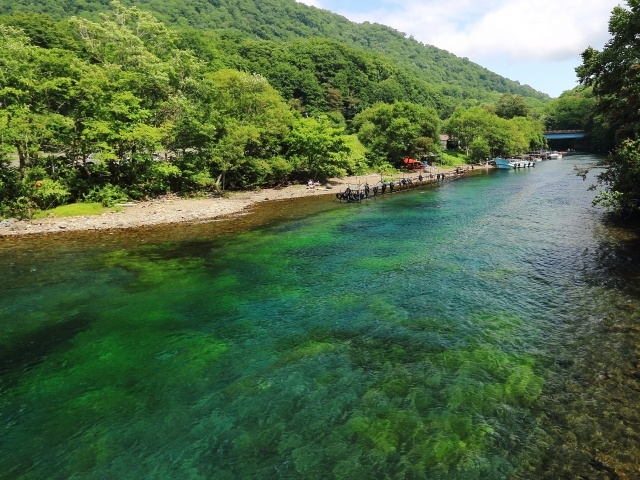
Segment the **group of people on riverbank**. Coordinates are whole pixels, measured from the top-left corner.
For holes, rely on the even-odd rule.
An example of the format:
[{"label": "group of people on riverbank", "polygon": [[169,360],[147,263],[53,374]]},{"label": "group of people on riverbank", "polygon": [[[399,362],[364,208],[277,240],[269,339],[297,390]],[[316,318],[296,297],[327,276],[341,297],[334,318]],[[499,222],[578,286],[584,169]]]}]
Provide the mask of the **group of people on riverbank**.
[{"label": "group of people on riverbank", "polygon": [[435,181],[439,182],[460,177],[473,168],[471,167],[458,167],[451,172],[424,175],[420,173],[417,178],[406,177],[400,178],[394,181],[385,181],[381,180],[371,188],[367,182],[362,188],[360,185],[352,189],[349,185],[344,191],[336,193],[336,197],[339,201],[354,202],[359,202],[370,197],[375,197],[380,195],[384,195],[388,192],[393,193],[395,188],[406,189],[418,185]]}]

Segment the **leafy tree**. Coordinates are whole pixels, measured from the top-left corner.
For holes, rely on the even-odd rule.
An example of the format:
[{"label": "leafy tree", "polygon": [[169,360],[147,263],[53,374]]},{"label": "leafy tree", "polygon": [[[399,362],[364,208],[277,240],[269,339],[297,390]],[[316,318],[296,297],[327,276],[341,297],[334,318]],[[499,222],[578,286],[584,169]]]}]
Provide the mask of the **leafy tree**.
[{"label": "leafy tree", "polygon": [[547,141],[544,132],[545,128],[542,122],[532,117],[522,117],[518,116],[513,118],[509,122],[516,130],[522,134],[524,141],[522,147],[526,150],[538,150],[547,146]]},{"label": "leafy tree", "polygon": [[638,152],[640,148],[640,79],[637,74],[640,55],[640,46],[637,39],[640,31],[640,0],[627,0],[627,8],[620,6],[614,7],[609,23],[609,31],[612,37],[605,45],[601,52],[589,46],[582,54],[583,63],[575,69],[582,84],[593,87],[593,93],[596,98],[595,111],[602,116],[615,132],[619,147],[608,158],[606,172],[599,176],[599,182],[605,186],[605,190],[597,197],[595,202],[609,207],[618,212],[637,212],[640,207],[640,185],[638,178],[640,159]]},{"label": "leafy tree", "polygon": [[478,138],[474,138],[469,147],[469,154],[471,159],[481,162],[485,160],[491,156],[491,149],[487,140],[481,137],[476,137]]},{"label": "leafy tree", "polygon": [[292,131],[287,141],[289,145],[289,154],[299,163],[301,171],[307,173],[314,180],[320,178],[324,179],[335,176],[344,176],[349,166],[347,159],[350,150],[343,137],[342,130],[334,127],[325,119],[307,118],[309,119],[300,119],[295,123]]},{"label": "leafy tree", "polygon": [[252,75],[230,70],[222,70],[207,77],[203,83],[207,93],[209,108],[214,108],[218,114],[215,140],[217,145],[211,150],[212,172],[216,175],[221,174],[236,187],[255,186],[273,180],[272,164],[282,165],[282,156],[285,140],[289,134],[293,121],[293,115],[278,93],[269,84],[264,77],[256,74]]},{"label": "leafy tree", "polygon": [[400,165],[404,157],[439,151],[439,141],[438,134],[440,126],[440,121],[434,109],[404,102],[397,102],[391,105],[379,103],[356,116],[353,121],[353,127],[358,133],[358,138],[368,148],[370,157],[376,165],[384,162]]},{"label": "leafy tree", "polygon": [[548,130],[579,130],[584,128],[589,120],[595,103],[595,99],[589,96],[580,94],[574,95],[563,95],[547,104],[545,108],[545,125]]},{"label": "leafy tree", "polygon": [[537,149],[547,144],[544,135],[544,128],[542,123],[530,117],[515,117],[510,120],[503,119],[481,107],[474,107],[467,109],[459,107],[448,120],[445,125],[445,131],[460,142],[461,146],[469,156],[472,145],[476,145],[475,150],[479,152],[486,142],[492,156],[510,156],[520,154],[530,149]]},{"label": "leafy tree", "polygon": [[504,93],[497,102],[495,112],[500,117],[506,119],[511,119],[515,117],[526,117],[531,113],[523,98],[519,95],[513,95],[510,93]]},{"label": "leafy tree", "polygon": [[640,46],[637,41],[637,36],[640,29],[640,2],[636,0],[627,0],[628,9],[621,6],[614,7],[609,24],[609,31],[612,36],[601,52],[591,47],[587,48],[582,54],[583,63],[575,69],[582,84],[593,87],[593,93],[597,98],[596,111],[606,115],[611,125],[615,129],[618,139],[635,138],[640,131],[640,80],[637,74],[637,66],[640,55]]},{"label": "leafy tree", "polygon": [[[397,30],[378,24],[350,22],[344,17],[291,0],[226,0],[206,1],[198,0],[133,2],[122,0],[128,5],[134,4],[151,12],[167,25],[194,28],[201,30],[217,30],[223,34],[276,42],[287,42],[311,38],[326,38],[353,49],[382,54],[404,72],[406,77],[413,77],[429,84],[447,104],[437,108],[441,114],[450,114],[457,105],[469,107],[481,102],[495,102],[501,93],[517,94],[532,100],[534,104],[543,104],[549,97],[531,88],[500,76],[468,60],[432,46],[423,44]],[[47,13],[59,20],[73,15],[96,20],[101,13],[109,10],[108,1],[102,0],[0,0],[0,13],[25,12]],[[391,91],[396,88],[396,81],[402,86],[402,81],[392,80],[388,82]],[[273,81],[263,70],[253,70],[266,76]],[[281,91],[282,95],[289,100],[288,95]],[[377,101],[390,101],[379,97]],[[404,100],[394,96],[392,100]],[[226,64],[231,68],[240,67]],[[377,93],[384,95],[383,89]]]},{"label": "leafy tree", "polygon": [[48,49],[61,49],[73,51],[79,54],[82,54],[82,45],[79,38],[73,34],[73,30],[67,21],[56,22],[49,15],[34,13],[27,13],[20,11],[16,11],[11,15],[0,17],[0,23],[9,26],[22,30],[26,36],[30,39],[32,45]]},{"label": "leafy tree", "polygon": [[470,147],[476,139],[481,138],[489,144],[493,155],[502,152],[496,152],[499,139],[506,135],[505,121],[483,108],[477,107],[473,107],[469,109],[458,107],[445,124],[445,131],[459,142],[460,146],[468,155]]}]

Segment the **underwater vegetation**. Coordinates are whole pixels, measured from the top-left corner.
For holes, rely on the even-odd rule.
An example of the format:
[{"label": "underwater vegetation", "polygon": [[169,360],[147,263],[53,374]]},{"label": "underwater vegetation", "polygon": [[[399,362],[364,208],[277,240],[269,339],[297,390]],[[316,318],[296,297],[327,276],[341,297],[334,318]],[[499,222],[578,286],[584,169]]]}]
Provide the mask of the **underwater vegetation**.
[{"label": "underwater vegetation", "polygon": [[[498,340],[516,333],[522,321],[512,315],[473,315],[462,321],[443,318],[417,318],[380,292],[367,299],[341,289],[324,288],[322,309],[340,317],[359,310],[363,320],[349,324],[332,324],[313,314],[305,320],[282,312],[302,312],[317,280],[311,277],[302,282],[294,273],[298,262],[318,257],[322,248],[338,251],[329,233],[311,245],[308,231],[291,229],[286,240],[273,245],[268,235],[249,236],[221,254],[218,244],[207,243],[146,245],[101,254],[93,272],[107,277],[101,283],[102,293],[75,313],[86,321],[68,332],[65,348],[52,348],[4,393],[0,409],[11,418],[11,436],[2,445],[11,454],[0,461],[1,469],[16,477],[55,468],[60,477],[118,475],[130,477],[158,467],[161,476],[184,475],[206,478],[381,478],[398,475],[407,478],[499,478],[514,470],[510,459],[519,448],[514,438],[524,434],[529,405],[538,397],[545,383],[537,359],[512,346],[505,349]],[[23,442],[42,453],[37,464]],[[132,466],[134,455],[146,458]],[[255,246],[250,252],[243,247],[249,241]],[[333,281],[340,286],[344,279],[336,275]],[[278,319],[290,325],[278,328]],[[49,432],[35,437],[34,431]],[[403,252],[398,258],[410,261]]]},{"label": "underwater vegetation", "polygon": [[[28,249],[19,245],[8,255],[0,243],[0,260],[10,267],[0,283],[0,479],[175,479],[443,479],[633,478],[637,476],[640,307],[640,258],[630,236],[620,237],[591,211],[569,163],[555,162],[530,171],[480,176],[438,189],[414,192],[348,208],[326,209],[316,215],[286,219],[232,233],[160,242],[152,235],[139,235],[130,241],[43,245]],[[511,248],[495,248],[497,238]],[[562,208],[547,208],[560,198]]]}]

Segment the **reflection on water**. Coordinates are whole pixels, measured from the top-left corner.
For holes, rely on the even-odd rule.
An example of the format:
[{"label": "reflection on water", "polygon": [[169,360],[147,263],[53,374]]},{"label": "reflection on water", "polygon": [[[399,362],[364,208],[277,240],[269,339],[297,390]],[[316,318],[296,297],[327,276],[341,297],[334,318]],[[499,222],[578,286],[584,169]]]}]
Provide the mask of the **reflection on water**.
[{"label": "reflection on water", "polygon": [[6,275],[0,278],[0,478],[463,478],[634,478],[637,474],[639,290],[635,234],[604,223],[599,212],[591,208],[587,184],[573,173],[572,163],[593,161],[588,156],[568,160],[544,162],[527,171],[481,173],[458,182],[396,195],[360,205],[337,205],[327,198],[282,203],[234,221],[126,232],[2,241],[0,257]]}]

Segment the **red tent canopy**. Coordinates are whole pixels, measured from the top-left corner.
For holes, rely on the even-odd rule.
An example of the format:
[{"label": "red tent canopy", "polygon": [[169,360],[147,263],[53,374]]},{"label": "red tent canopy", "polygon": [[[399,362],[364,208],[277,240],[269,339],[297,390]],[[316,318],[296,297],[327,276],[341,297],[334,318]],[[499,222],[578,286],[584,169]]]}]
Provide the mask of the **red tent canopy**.
[{"label": "red tent canopy", "polygon": [[406,157],[408,158],[404,158],[403,163],[405,164],[405,168],[410,169],[419,169],[423,166],[421,162],[417,160],[410,158]]}]

